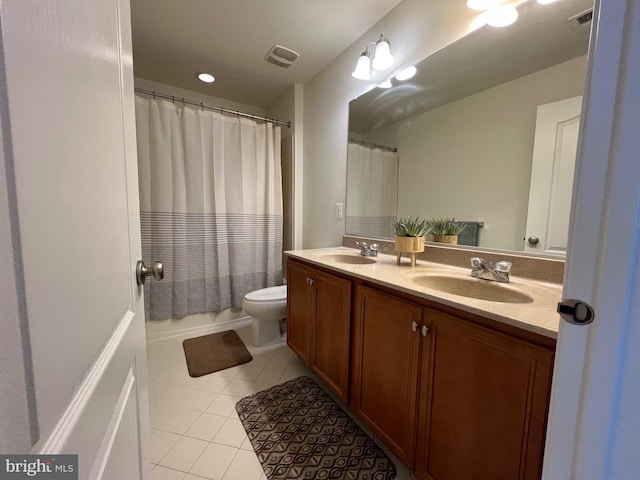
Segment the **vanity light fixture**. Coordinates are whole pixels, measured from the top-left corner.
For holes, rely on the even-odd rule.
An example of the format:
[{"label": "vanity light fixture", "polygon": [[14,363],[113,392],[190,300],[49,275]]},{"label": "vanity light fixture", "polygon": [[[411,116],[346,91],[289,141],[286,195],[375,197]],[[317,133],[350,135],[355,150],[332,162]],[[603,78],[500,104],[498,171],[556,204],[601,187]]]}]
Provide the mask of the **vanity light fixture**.
[{"label": "vanity light fixture", "polygon": [[387,89],[392,87],[391,79],[388,79],[378,85],[378,89],[379,88]]},{"label": "vanity light fixture", "polygon": [[[380,38],[375,42],[370,42],[360,56],[355,69],[352,74],[353,77],[362,80],[369,80],[371,76],[370,68],[372,67],[377,70],[385,70],[392,66],[394,59],[391,53],[389,41],[380,33]],[[375,44],[375,48],[373,61],[371,61],[371,55],[369,52],[369,47]]]},{"label": "vanity light fixture", "polygon": [[506,5],[499,7],[495,8],[487,12],[486,13],[487,24],[493,27],[505,27],[512,24],[517,20],[518,16],[518,12],[516,8],[512,6]]},{"label": "vanity light fixture", "polygon": [[551,4],[549,3],[553,3],[557,0],[537,0],[538,3],[542,5]]},{"label": "vanity light fixture", "polygon": [[402,81],[407,80],[413,77],[417,72],[417,70],[415,66],[411,66],[404,69],[398,73],[395,77],[397,80]]},{"label": "vanity light fixture", "polygon": [[212,83],[215,81],[215,77],[209,73],[199,72],[200,73],[196,73],[196,77],[201,81],[205,83]]}]

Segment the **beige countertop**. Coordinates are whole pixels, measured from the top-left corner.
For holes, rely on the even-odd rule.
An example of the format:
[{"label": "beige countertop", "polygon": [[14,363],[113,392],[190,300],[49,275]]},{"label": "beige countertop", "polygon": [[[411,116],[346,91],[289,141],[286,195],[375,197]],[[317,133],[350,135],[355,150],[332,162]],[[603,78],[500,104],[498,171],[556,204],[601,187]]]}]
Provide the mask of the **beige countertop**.
[{"label": "beige countertop", "polygon": [[[380,254],[376,257],[362,257],[375,259],[375,263],[365,264],[349,264],[335,261],[335,255],[347,255],[359,257],[359,250],[343,247],[297,250],[284,252],[289,256],[341,273],[346,274],[409,294],[475,314],[551,338],[556,338],[559,325],[559,316],[556,312],[557,303],[561,300],[562,286],[558,284],[519,278],[512,276],[509,283],[500,283],[477,279],[470,276],[470,268],[462,268],[418,260],[415,267],[411,267],[408,258],[403,258],[401,264],[397,265],[395,255]],[[479,285],[479,287],[492,290],[511,290],[515,296],[524,294],[530,297],[529,303],[509,303],[468,297],[445,292],[417,283],[426,276],[454,277],[463,281],[490,283],[494,285]],[[474,288],[474,283],[467,283],[470,292]]]}]

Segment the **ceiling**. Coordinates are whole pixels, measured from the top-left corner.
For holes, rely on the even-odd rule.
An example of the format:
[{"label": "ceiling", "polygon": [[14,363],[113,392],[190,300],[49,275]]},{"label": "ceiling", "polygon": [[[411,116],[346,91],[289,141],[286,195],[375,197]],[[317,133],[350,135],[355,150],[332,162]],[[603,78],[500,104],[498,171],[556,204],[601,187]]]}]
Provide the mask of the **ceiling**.
[{"label": "ceiling", "polygon": [[[398,4],[400,0],[131,0],[134,65],[135,76],[214,96],[264,108],[270,105],[294,83],[304,84],[354,42]],[[275,43],[298,52],[301,56],[288,68],[281,68],[265,61],[266,54]],[[197,72],[208,72],[216,77],[215,83],[207,85],[194,78]]]},{"label": "ceiling", "polygon": [[531,0],[525,2],[518,7],[520,16],[516,23],[505,28],[482,27],[427,58],[417,65],[418,73],[410,81],[400,82],[393,80],[394,86],[389,89],[374,88],[350,103],[349,131],[362,134],[390,125],[458,99],[557,64],[587,53],[591,22],[581,25],[569,18],[593,8],[593,0],[562,0],[545,6]]}]

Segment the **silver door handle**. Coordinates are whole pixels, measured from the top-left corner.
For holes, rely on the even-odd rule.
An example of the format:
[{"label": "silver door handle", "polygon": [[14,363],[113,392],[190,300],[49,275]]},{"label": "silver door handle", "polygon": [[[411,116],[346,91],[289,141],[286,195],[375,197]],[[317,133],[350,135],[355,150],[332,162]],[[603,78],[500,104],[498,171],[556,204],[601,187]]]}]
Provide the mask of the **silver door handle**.
[{"label": "silver door handle", "polygon": [[528,243],[531,245],[536,245],[539,243],[540,239],[536,236],[530,236],[528,239]]},{"label": "silver door handle", "polygon": [[422,328],[422,336],[426,336],[429,330],[429,328],[427,326],[423,325]]},{"label": "silver door handle", "polygon": [[136,280],[138,285],[144,285],[146,280],[147,276],[151,275],[157,280],[162,280],[164,277],[164,271],[162,262],[154,262],[151,268],[147,267],[142,260],[139,260],[136,265]]},{"label": "silver door handle", "polygon": [[413,321],[412,324],[412,331],[414,332],[418,331],[417,330],[418,325],[416,321]]}]

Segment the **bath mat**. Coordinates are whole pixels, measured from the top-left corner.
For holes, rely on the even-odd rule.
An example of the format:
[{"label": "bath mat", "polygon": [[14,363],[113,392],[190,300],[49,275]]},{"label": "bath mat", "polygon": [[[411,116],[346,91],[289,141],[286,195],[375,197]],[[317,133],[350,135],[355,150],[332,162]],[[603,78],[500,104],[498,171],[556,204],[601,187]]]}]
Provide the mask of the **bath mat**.
[{"label": "bath mat", "polygon": [[188,369],[190,377],[198,377],[231,367],[249,362],[253,358],[238,335],[235,331],[231,330],[183,340],[183,345]]},{"label": "bath mat", "polygon": [[293,479],[318,479],[389,480],[396,477],[395,465],[385,454],[310,377],[299,377],[242,399],[236,405],[237,412],[266,475],[269,480]]}]

